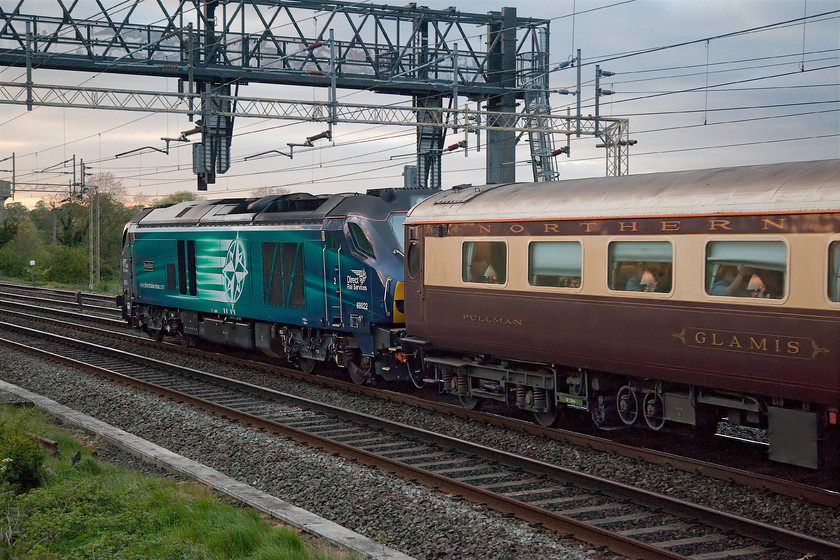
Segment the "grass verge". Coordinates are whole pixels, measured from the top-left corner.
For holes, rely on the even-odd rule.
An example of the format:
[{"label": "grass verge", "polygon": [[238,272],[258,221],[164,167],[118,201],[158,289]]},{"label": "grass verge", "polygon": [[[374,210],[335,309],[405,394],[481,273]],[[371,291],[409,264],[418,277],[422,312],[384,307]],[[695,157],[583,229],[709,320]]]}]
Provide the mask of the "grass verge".
[{"label": "grass verge", "polygon": [[[273,523],[250,509],[239,508],[200,485],[144,475],[98,461],[90,450],[35,409],[22,409],[0,404],[0,454],[8,454],[2,442],[17,441],[24,433],[36,434],[58,442],[59,455],[46,455],[35,488],[11,484],[0,475],[0,560],[78,560],[107,559],[132,560],[162,559],[241,560],[330,560],[356,558],[334,549],[320,549],[313,543],[304,541],[296,530]],[[0,457],[0,465],[12,465],[12,458],[3,463],[7,457]]]}]

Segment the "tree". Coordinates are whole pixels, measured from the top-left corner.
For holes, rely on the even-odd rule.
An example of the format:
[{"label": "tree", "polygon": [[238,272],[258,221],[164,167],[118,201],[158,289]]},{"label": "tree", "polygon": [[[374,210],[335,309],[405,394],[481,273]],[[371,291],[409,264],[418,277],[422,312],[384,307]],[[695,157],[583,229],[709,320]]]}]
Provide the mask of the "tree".
[{"label": "tree", "polygon": [[75,247],[57,246],[49,248],[49,265],[41,271],[43,278],[48,281],[66,284],[86,284],[89,278],[88,248],[79,246]]},{"label": "tree", "polygon": [[5,207],[5,218],[0,225],[0,247],[4,246],[12,240],[17,233],[21,223],[26,219],[28,210],[21,203],[11,203]]},{"label": "tree", "polygon": [[126,191],[121,181],[114,177],[112,173],[101,173],[96,175],[87,183],[96,188],[100,194],[107,194],[113,199],[118,201],[126,199]]},{"label": "tree", "polygon": [[0,271],[3,275],[20,278],[29,278],[31,270],[29,262],[34,260],[39,270],[48,265],[48,259],[41,236],[27,215],[18,222],[16,232],[0,249]]},{"label": "tree", "polygon": [[57,240],[59,245],[74,247],[82,245],[87,243],[87,239],[89,222],[89,215],[88,208],[79,202],[73,201],[62,205],[57,215]]},{"label": "tree", "polygon": [[111,194],[101,194],[99,201],[100,223],[99,237],[100,241],[100,258],[101,276],[103,280],[116,279],[119,275],[119,269],[122,250],[122,236],[125,225],[137,212],[138,208],[125,206]]},{"label": "tree", "polygon": [[290,191],[283,187],[261,187],[252,191],[252,195],[257,198],[267,196],[286,194]]},{"label": "tree", "polygon": [[[0,225],[0,274],[29,280],[31,272],[29,261],[36,260],[35,273],[44,280],[75,285],[88,285],[90,278],[90,235],[92,222],[96,240],[94,257],[99,256],[99,278],[104,281],[113,280],[119,277],[122,248],[122,236],[125,225],[143,206],[136,200],[128,200],[121,182],[110,174],[100,174],[90,179],[84,192],[70,199],[66,193],[39,201],[30,212],[22,204],[9,204],[6,222]],[[182,191],[163,198],[157,202],[165,205],[200,199],[194,192]]]},{"label": "tree", "polygon": [[54,246],[58,244],[57,234],[58,226],[58,217],[62,209],[63,204],[67,201],[65,193],[51,196],[45,200],[39,200],[34,207],[29,213],[30,218],[35,226],[41,234],[45,242],[49,242]]},{"label": "tree", "polygon": [[200,200],[200,197],[191,191],[179,191],[159,199],[154,203],[159,206],[171,205],[182,202]]}]

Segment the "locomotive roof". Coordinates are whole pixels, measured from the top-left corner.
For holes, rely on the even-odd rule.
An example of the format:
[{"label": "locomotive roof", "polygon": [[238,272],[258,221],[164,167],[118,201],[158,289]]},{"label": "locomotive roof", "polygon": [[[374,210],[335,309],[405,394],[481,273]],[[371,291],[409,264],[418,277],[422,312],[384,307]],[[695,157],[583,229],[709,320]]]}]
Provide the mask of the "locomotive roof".
[{"label": "locomotive roof", "polygon": [[840,160],[819,161],[763,165],[599,178],[578,179],[550,182],[456,187],[427,198],[408,213],[406,223],[558,219],[760,213],[823,211],[840,211]]},{"label": "locomotive roof", "polygon": [[162,227],[171,226],[182,227],[197,226],[265,224],[321,224],[326,218],[362,215],[371,219],[384,219],[393,211],[406,210],[416,201],[417,191],[408,191],[400,189],[369,190],[366,194],[343,194],[314,196],[307,193],[284,194],[257,198],[241,198],[189,201],[167,206],[143,210],[131,221],[141,227]]}]

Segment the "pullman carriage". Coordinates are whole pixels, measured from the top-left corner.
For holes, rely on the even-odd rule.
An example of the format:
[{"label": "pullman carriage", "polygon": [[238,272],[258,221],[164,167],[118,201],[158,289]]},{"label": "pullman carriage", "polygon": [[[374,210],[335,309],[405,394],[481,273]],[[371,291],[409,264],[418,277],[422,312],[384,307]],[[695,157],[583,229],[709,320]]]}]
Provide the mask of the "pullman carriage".
[{"label": "pullman carriage", "polygon": [[407,265],[406,290],[407,337],[403,347],[423,356],[428,375],[470,407],[487,398],[532,412],[540,423],[552,425],[563,407],[586,410],[600,428],[636,426],[658,430],[671,423],[714,429],[719,419],[768,429],[771,459],[816,468],[826,454],[837,454],[840,388],[840,160],[538,183],[458,187],[426,198],[409,212],[406,222]]}]

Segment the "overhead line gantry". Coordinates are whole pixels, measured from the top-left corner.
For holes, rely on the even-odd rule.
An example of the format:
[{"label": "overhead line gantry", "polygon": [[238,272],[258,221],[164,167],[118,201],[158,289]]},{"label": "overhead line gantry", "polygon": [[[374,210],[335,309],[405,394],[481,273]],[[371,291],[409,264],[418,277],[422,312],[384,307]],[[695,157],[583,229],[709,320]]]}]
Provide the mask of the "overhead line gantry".
[{"label": "overhead line gantry", "polygon": [[[181,0],[177,3],[132,1],[110,9],[102,4],[57,1],[51,14],[46,3],[38,3],[39,14],[23,13],[23,0],[10,9],[0,4],[0,64],[28,69],[26,82],[0,82],[0,103],[180,113],[195,121],[202,140],[193,144],[193,163],[200,191],[229,168],[234,117],[289,118],[324,122],[330,127],[339,122],[410,125],[417,128],[417,187],[439,188],[446,130],[487,133],[487,183],[513,182],[516,136],[528,133],[535,181],[557,179],[554,135],[595,134],[597,121],[577,115],[551,115],[548,103],[549,20],[517,17],[515,7],[482,15],[410,5],[405,7],[383,6],[361,2],[298,0]],[[37,69],[126,74],[179,79],[179,93],[34,84],[31,73]],[[330,89],[328,102],[287,101],[238,95],[238,86],[253,83],[321,87]],[[599,136],[608,148],[608,174],[627,173],[628,126],[624,119],[602,119]],[[412,108],[342,103],[337,98],[337,89],[352,89],[412,97]],[[475,110],[458,102],[462,97],[475,103]],[[310,35],[302,29],[316,27]]]}]

